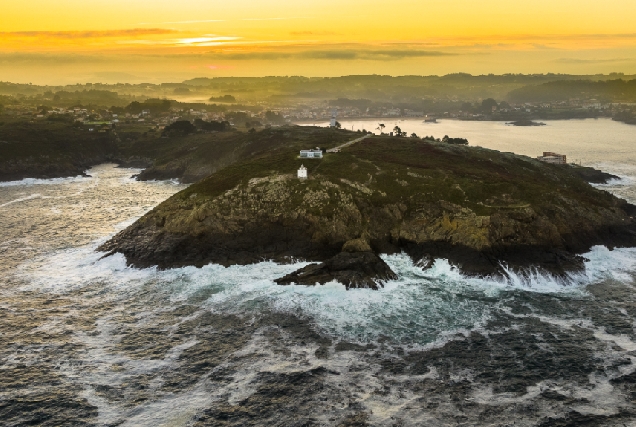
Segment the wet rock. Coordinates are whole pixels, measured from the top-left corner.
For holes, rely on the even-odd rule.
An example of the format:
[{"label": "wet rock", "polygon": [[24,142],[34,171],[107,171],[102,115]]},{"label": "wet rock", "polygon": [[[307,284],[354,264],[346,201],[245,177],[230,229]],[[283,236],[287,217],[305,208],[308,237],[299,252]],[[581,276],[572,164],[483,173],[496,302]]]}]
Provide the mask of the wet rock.
[{"label": "wet rock", "polygon": [[381,258],[371,252],[343,252],[320,264],[312,264],[276,280],[278,284],[285,285],[294,284],[312,286],[317,284],[323,284],[333,281],[337,281],[345,285],[347,289],[356,288],[366,288],[377,289],[383,286],[384,281],[397,279],[397,276]]},{"label": "wet rock", "polygon": [[586,181],[590,183],[599,184],[605,184],[612,180],[617,180],[621,178],[618,176],[604,172],[600,170],[590,167],[585,167],[573,165],[571,167],[573,172],[580,177]]}]

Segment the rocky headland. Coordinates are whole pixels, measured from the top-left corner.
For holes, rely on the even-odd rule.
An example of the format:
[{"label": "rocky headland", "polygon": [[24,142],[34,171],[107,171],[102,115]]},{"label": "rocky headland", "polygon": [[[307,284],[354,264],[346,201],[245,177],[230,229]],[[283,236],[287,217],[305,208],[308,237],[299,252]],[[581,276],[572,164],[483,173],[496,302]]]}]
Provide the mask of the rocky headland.
[{"label": "rocky headland", "polygon": [[[550,165],[525,157],[484,149],[395,137],[371,137],[317,160],[298,159],[298,148],[306,148],[301,136],[310,131],[289,129],[286,143],[264,150],[225,167],[167,200],[99,248],[108,253],[122,252],[132,266],[145,267],[156,265],[165,268],[216,263],[228,266],[270,260],[281,262],[304,260],[317,262],[278,280],[280,284],[296,283],[308,285],[336,280],[350,287],[378,287],[395,275],[378,255],[404,252],[423,268],[431,266],[435,259],[446,258],[465,273],[478,276],[505,274],[506,269],[523,270],[534,267],[560,275],[583,268],[582,254],[595,245],[636,246],[636,207],[588,184],[569,166]],[[309,169],[309,179],[299,180],[295,172],[302,163]],[[322,148],[332,148],[338,141],[327,139]],[[329,130],[314,129],[312,135],[329,134]]]}]

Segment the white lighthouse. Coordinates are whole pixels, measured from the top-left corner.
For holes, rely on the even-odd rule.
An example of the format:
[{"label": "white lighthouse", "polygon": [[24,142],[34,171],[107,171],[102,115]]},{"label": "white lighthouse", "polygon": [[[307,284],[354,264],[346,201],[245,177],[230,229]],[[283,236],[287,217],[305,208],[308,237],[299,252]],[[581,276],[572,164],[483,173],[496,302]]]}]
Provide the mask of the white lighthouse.
[{"label": "white lighthouse", "polygon": [[336,127],[336,122],[337,110],[334,109],[332,112],[332,116],[330,122],[330,127]]},{"label": "white lighthouse", "polygon": [[297,172],[297,177],[300,179],[306,179],[307,177],[307,169],[303,166],[305,165],[301,165]]}]

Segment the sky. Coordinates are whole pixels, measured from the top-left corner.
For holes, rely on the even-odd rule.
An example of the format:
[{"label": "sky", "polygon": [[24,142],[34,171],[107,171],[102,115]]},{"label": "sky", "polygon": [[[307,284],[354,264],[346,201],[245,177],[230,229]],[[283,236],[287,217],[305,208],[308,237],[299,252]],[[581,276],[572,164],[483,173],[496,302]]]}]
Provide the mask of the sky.
[{"label": "sky", "polygon": [[534,73],[606,74],[612,72],[636,73],[636,0],[534,0],[530,2],[515,2],[508,0],[340,0],[234,0],[230,1],[202,0],[32,0],[26,1],[0,0],[0,80],[36,84],[58,84],[94,82],[152,82],[181,81],[192,77],[285,75],[336,76],[353,74],[438,75],[459,72],[475,74]]}]

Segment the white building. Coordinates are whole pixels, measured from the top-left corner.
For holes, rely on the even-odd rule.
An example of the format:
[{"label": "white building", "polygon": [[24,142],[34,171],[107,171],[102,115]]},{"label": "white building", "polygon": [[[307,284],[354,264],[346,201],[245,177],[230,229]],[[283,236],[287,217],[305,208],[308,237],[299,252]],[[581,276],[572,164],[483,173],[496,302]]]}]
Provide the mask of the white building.
[{"label": "white building", "polygon": [[306,179],[307,177],[307,169],[303,166],[305,165],[301,165],[297,172],[297,177],[300,179]]},{"label": "white building", "polygon": [[330,122],[330,127],[336,127],[337,120],[336,119],[337,114],[337,110],[333,110],[332,112],[332,116]]},{"label": "white building", "polygon": [[323,158],[323,154],[322,150],[318,149],[312,150],[314,149],[310,150],[301,150],[300,153],[300,158]]},{"label": "white building", "polygon": [[536,159],[547,163],[556,164],[567,164],[566,155],[563,155],[552,152],[545,152],[544,151],[543,156],[536,157],[538,158]]}]

